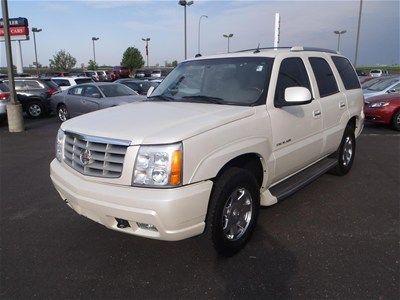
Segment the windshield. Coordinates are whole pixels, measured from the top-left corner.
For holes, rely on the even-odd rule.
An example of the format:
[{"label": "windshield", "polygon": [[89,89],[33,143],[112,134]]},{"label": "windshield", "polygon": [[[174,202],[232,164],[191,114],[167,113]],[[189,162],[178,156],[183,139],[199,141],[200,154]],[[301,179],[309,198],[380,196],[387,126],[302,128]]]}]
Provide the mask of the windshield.
[{"label": "windshield", "polygon": [[369,87],[368,90],[373,91],[382,91],[388,88],[399,81],[398,77],[397,79],[393,79],[383,80],[376,83]]},{"label": "windshield", "polygon": [[208,102],[220,104],[241,105],[253,105],[263,100],[265,104],[265,96],[267,91],[273,60],[272,58],[258,57],[238,57],[236,58],[210,59],[199,60],[184,62],[179,65],[164,79],[152,94],[151,98],[155,100],[195,102]]},{"label": "windshield", "polygon": [[121,84],[108,84],[106,85],[102,85],[98,86],[102,92],[106,97],[117,97],[122,96],[137,95],[137,93],[131,89]]}]

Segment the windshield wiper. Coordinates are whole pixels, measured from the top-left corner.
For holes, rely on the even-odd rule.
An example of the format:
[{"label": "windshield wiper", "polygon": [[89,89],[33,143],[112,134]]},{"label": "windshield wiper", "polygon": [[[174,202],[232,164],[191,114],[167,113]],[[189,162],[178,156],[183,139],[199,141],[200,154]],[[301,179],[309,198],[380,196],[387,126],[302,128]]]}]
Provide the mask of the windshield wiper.
[{"label": "windshield wiper", "polygon": [[184,96],[181,98],[188,99],[198,99],[198,100],[210,103],[221,104],[226,104],[226,102],[224,99],[217,97],[208,96],[204,95],[195,95],[191,96]]},{"label": "windshield wiper", "polygon": [[147,98],[150,99],[155,99],[165,101],[175,101],[176,99],[172,97],[164,95],[154,95],[156,96],[151,96]]}]

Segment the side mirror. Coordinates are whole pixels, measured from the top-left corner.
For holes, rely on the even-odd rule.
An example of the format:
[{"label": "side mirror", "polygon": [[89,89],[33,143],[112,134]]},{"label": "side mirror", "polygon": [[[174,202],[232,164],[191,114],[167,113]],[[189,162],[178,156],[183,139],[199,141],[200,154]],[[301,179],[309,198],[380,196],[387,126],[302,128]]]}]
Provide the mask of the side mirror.
[{"label": "side mirror", "polygon": [[151,97],[150,96],[154,90],[155,89],[152,85],[148,90],[147,93],[147,97]]},{"label": "side mirror", "polygon": [[396,89],[391,89],[386,92],[388,93],[396,93]]},{"label": "side mirror", "polygon": [[307,104],[311,102],[312,98],[311,94],[309,90],[309,89],[302,87],[290,87],[285,89],[285,93],[284,98],[288,105],[298,105]]},{"label": "side mirror", "polygon": [[93,93],[92,96],[94,98],[101,98],[102,97],[100,93]]}]

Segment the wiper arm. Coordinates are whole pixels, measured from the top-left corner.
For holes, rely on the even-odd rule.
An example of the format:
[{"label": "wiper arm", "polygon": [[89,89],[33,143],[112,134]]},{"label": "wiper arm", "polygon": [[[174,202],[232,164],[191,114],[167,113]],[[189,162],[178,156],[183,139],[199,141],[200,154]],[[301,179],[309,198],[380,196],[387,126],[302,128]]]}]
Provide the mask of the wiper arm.
[{"label": "wiper arm", "polygon": [[184,96],[181,98],[188,99],[198,99],[203,101],[206,102],[218,104],[226,104],[226,102],[224,99],[217,97],[208,96],[204,95],[195,95],[191,96]]},{"label": "wiper arm", "polygon": [[158,95],[154,96],[151,96],[147,98],[150,99],[156,99],[164,101],[174,101],[176,100],[172,97],[164,95]]}]

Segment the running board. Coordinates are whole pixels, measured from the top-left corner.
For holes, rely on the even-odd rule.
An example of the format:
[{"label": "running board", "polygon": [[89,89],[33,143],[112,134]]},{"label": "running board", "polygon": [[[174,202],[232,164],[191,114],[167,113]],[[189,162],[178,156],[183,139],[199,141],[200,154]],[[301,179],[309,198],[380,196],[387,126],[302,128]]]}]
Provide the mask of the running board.
[{"label": "running board", "polygon": [[338,159],[326,158],[309,167],[276,185],[269,189],[271,194],[276,197],[279,202],[286,198],[290,196],[296,192],[309,184],[328,171],[332,168],[337,165],[338,161],[336,160]]}]

